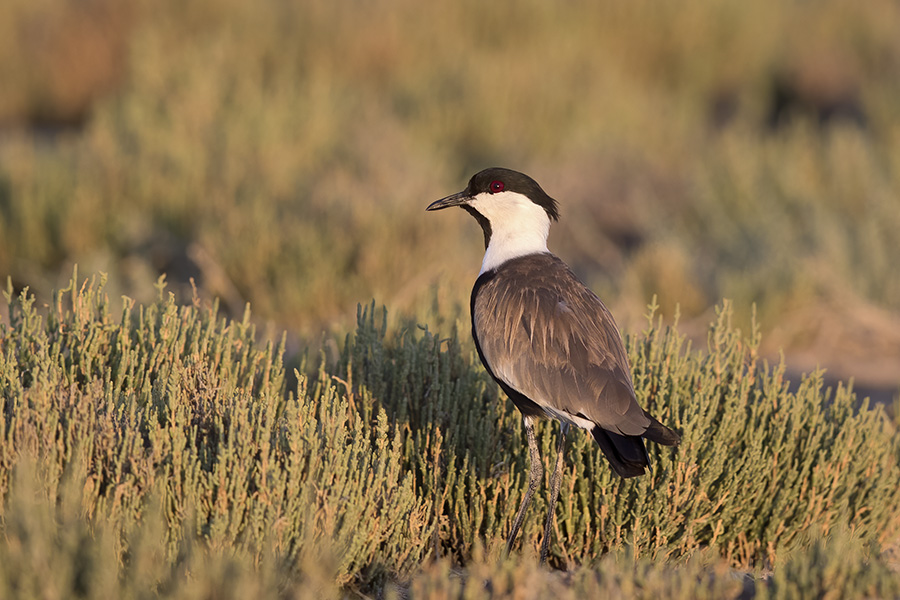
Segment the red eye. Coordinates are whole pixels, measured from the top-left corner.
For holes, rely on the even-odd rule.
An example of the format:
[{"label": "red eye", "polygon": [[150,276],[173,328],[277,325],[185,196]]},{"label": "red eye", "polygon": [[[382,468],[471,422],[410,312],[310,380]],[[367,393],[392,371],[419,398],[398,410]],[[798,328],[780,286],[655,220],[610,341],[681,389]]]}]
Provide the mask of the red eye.
[{"label": "red eye", "polygon": [[505,186],[503,182],[498,180],[491,181],[490,188],[491,193],[496,193],[500,192],[504,190]]}]

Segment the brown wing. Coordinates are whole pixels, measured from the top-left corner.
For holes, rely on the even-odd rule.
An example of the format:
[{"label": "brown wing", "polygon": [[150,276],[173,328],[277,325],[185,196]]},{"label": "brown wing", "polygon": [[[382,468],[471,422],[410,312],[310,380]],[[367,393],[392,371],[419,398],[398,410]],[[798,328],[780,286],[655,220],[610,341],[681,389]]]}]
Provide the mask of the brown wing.
[{"label": "brown wing", "polygon": [[509,261],[481,286],[473,300],[473,326],[480,349],[494,376],[539,405],[550,414],[559,413],[587,419],[612,432],[627,435],[642,435],[651,422],[636,402],[627,359],[620,335],[610,313],[597,296],[582,284],[560,259],[548,253],[525,256]]}]

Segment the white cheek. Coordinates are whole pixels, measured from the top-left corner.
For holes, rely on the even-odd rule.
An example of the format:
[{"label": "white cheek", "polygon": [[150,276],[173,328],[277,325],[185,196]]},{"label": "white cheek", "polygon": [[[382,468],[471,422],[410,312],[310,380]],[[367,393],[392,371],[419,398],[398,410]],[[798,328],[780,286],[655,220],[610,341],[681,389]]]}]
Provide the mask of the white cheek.
[{"label": "white cheek", "polygon": [[482,193],[477,195],[469,204],[489,220],[494,232],[502,231],[529,235],[537,233],[544,235],[549,231],[549,219],[544,209],[523,195],[515,192],[501,192],[496,194]]},{"label": "white cheek", "polygon": [[494,194],[482,193],[470,201],[470,205],[487,219],[491,225],[491,239],[483,261],[481,272],[492,269],[509,260],[520,256],[547,251],[546,243],[550,222],[545,210],[523,195],[513,192],[502,192]]}]

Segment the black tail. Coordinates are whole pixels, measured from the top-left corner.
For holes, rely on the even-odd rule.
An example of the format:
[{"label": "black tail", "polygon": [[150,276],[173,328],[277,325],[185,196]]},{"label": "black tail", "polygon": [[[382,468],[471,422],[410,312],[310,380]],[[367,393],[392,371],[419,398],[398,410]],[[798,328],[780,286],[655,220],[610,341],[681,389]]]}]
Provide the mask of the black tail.
[{"label": "black tail", "polygon": [[644,412],[645,416],[650,419],[650,424],[648,428],[641,436],[660,445],[671,446],[678,445],[682,438],[675,432],[662,424],[656,419],[645,411]]},{"label": "black tail", "polygon": [[624,478],[636,477],[645,474],[645,468],[649,466],[649,459],[642,438],[638,436],[626,436],[605,430],[596,425],[591,432],[613,469],[617,474]]},{"label": "black tail", "polygon": [[640,436],[627,436],[605,430],[596,425],[591,432],[614,471],[623,478],[637,477],[644,474],[651,464],[642,438],[667,446],[677,445],[680,441],[680,436],[676,433],[645,412],[650,421],[648,429]]}]

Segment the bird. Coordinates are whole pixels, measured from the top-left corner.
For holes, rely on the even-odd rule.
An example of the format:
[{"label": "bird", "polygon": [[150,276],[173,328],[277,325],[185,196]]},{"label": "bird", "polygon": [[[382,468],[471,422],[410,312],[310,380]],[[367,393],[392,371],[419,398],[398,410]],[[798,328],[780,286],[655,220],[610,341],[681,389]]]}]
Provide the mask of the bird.
[{"label": "bird", "polygon": [[591,434],[615,473],[624,478],[638,477],[651,467],[644,439],[666,446],[676,446],[681,437],[639,406],[635,394],[628,358],[617,325],[604,303],[582,282],[563,261],[548,250],[547,241],[551,222],[559,220],[558,204],[533,178],[511,169],[492,166],[473,175],[464,190],[430,203],[427,212],[458,206],[475,218],[484,233],[485,254],[470,297],[472,333],[477,353],[485,369],[522,414],[530,460],[529,483],[507,539],[507,557],[544,473],[534,431],[535,420],[548,417],[561,423],[555,464],[550,483],[550,498],[540,553],[541,565],[546,562],[563,464],[565,440],[569,427],[574,425]]}]

